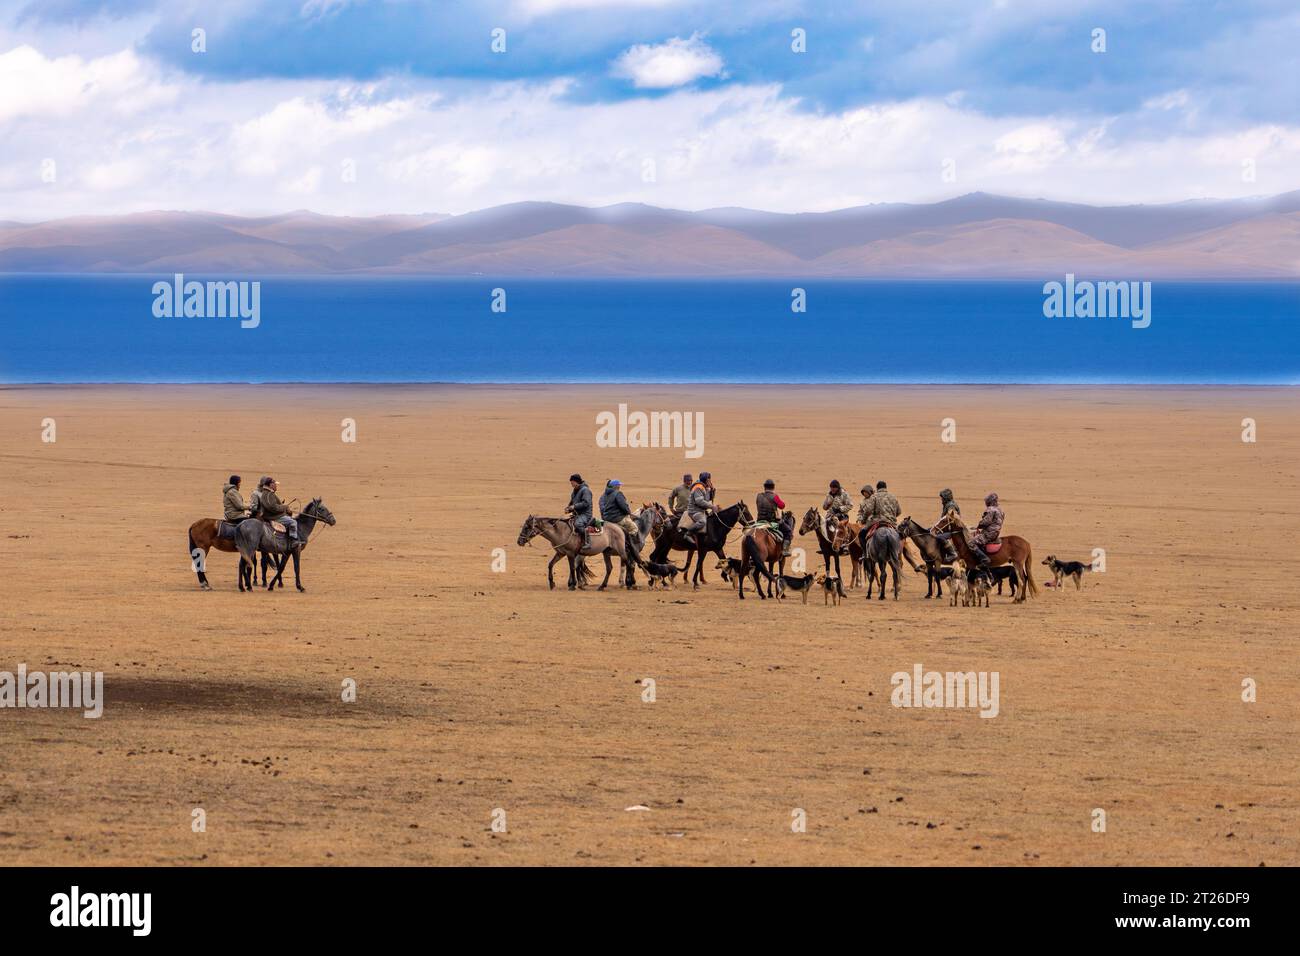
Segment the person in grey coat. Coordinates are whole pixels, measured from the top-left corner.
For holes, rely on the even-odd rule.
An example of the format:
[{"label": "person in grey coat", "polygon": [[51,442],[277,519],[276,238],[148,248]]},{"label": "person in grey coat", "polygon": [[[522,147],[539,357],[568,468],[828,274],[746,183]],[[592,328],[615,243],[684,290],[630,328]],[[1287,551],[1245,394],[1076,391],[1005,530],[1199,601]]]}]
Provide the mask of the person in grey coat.
[{"label": "person in grey coat", "polygon": [[593,500],[591,491],[580,474],[575,473],[570,476],[572,490],[569,503],[564,512],[573,516],[575,529],[579,535],[585,535],[587,527],[591,524]]}]

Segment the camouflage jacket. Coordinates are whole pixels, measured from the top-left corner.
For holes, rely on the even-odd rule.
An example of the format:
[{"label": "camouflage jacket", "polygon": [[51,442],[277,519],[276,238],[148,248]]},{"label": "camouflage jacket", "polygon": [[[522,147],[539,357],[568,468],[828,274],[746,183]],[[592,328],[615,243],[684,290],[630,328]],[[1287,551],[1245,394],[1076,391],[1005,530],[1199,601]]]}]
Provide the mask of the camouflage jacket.
[{"label": "camouflage jacket", "polygon": [[975,536],[982,542],[995,542],[1000,535],[1005,516],[1000,507],[995,506],[986,508],[975,531]]},{"label": "camouflage jacket", "polygon": [[870,500],[870,507],[863,523],[879,522],[888,527],[895,527],[901,508],[896,498],[887,490],[877,490]]},{"label": "camouflage jacket", "polygon": [[846,518],[852,513],[852,501],[847,492],[842,490],[837,494],[827,494],[822,505],[823,511],[836,513],[840,517]]}]

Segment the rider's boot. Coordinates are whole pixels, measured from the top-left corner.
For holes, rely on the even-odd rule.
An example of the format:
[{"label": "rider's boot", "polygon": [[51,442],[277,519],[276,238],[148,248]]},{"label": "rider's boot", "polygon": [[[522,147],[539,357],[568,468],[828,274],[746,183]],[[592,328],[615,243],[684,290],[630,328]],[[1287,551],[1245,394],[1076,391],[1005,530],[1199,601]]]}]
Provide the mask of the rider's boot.
[{"label": "rider's boot", "polygon": [[990,569],[991,560],[982,547],[976,546],[975,551],[979,566],[979,570],[984,571]]},{"label": "rider's boot", "polygon": [[959,557],[954,547],[949,540],[942,541],[942,551],[944,563],[949,564],[955,563]]}]

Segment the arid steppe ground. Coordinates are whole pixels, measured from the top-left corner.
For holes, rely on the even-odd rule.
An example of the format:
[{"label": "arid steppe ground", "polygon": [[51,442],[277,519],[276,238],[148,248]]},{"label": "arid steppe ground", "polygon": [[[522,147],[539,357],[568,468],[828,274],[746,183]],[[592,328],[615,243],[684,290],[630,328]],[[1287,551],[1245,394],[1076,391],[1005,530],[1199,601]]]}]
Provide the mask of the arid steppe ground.
[{"label": "arid steppe ground", "polygon": [[[1300,395],[1293,389],[970,388],[597,386],[555,387],[85,386],[0,389],[0,669],[104,671],[106,706],[98,721],[64,710],[0,709],[0,864],[1280,864],[1300,864],[1300,671],[1293,544],[1300,529]],[[664,499],[683,470],[714,472],[721,502],[750,501],[767,476],[800,515],[836,477],[852,490],[884,477],[909,513],[930,524],[946,485],[973,520],[988,489],[1000,492],[1011,532],[1032,541],[1034,555],[1084,560],[1104,547],[1108,569],[1074,588],[976,610],[923,599],[924,581],[907,571],[900,601],[740,601],[713,571],[700,592],[548,591],[545,546],[515,546],[525,515],[561,513],[575,469],[599,488],[616,475],[634,503]],[[305,592],[237,593],[233,555],[211,556],[212,593],[198,590],[184,538],[191,521],[218,513],[223,481],[234,470],[250,492],[259,474],[274,473],[287,496],[321,496],[339,519],[305,550]],[[705,413],[705,455],[688,461],[680,449],[598,449],[594,416],[618,406]],[[890,706],[891,674],[924,668],[1000,672],[1000,714]],[[956,419],[957,442],[940,442],[941,419]],[[356,419],[357,442],[341,441],[341,419]],[[1258,442],[1240,440],[1245,417],[1257,421]],[[656,701],[643,703],[641,678],[655,679]],[[56,442],[41,441],[44,418],[56,420]],[[357,681],[356,702],[340,699],[344,679]],[[806,811],[806,833],[791,832],[795,809]],[[506,571],[492,571],[494,548],[506,549]],[[206,811],[206,832],[191,831],[194,809]],[[1257,702],[1242,702],[1245,678],[1257,684]],[[1106,832],[1092,832],[1096,808],[1106,810]],[[505,811],[506,832],[491,830],[495,809]]]}]

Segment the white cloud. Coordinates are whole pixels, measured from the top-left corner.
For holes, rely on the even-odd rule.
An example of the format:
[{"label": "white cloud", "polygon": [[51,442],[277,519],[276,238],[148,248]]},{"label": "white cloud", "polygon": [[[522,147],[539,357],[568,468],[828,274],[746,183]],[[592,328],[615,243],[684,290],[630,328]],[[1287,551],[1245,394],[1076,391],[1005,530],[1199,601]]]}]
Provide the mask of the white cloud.
[{"label": "white cloud", "polygon": [[684,85],[705,77],[721,76],[724,65],[722,58],[697,33],[686,39],[675,37],[659,45],[638,44],[625,51],[615,62],[613,72],[615,76],[631,79],[638,89],[666,89]]},{"label": "white cloud", "polygon": [[[630,201],[690,209],[732,205],[786,211],[824,210],[881,201],[927,201],[976,190],[1092,202],[1158,202],[1198,195],[1236,196],[1278,193],[1300,187],[1300,127],[1266,123],[1205,135],[1184,127],[1172,132],[1141,122],[1150,112],[1114,116],[987,116],[959,99],[916,99],[841,110],[810,111],[776,85],[684,86],[657,96],[610,102],[574,100],[568,81],[496,83],[469,88],[413,78],[358,85],[313,80],[201,81],[179,73],[162,73],[127,52],[89,61],[21,50],[0,54],[0,67],[12,81],[0,84],[0,218],[31,220],[165,208],[262,214],[307,206],[325,213],[461,212],[524,199],[600,205]],[[57,182],[41,182],[41,161],[57,161]],[[1242,182],[1241,163],[1253,159],[1258,179]],[[118,94],[152,106],[117,110]],[[644,161],[653,159],[657,174],[652,184],[642,179]],[[946,158],[955,162],[956,182],[941,178]],[[340,175],[344,160],[351,160],[356,178]]]}]

